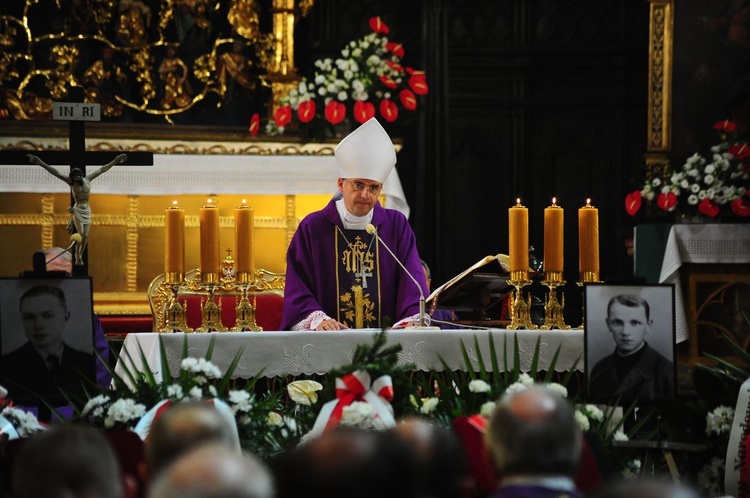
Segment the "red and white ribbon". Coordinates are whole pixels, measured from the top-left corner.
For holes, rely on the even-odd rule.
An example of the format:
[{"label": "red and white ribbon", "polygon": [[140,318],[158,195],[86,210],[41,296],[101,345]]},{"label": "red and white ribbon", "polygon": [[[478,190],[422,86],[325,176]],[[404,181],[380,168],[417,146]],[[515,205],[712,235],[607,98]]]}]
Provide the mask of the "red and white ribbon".
[{"label": "red and white ribbon", "polygon": [[390,403],[394,396],[392,378],[386,374],[372,382],[369,373],[364,370],[359,370],[336,379],[336,399],[330,401],[323,406],[308,437],[318,437],[323,433],[336,427],[339,423],[342,417],[344,407],[351,405],[355,401],[363,401],[369,403],[373,408],[385,427],[392,427],[396,425],[393,413],[393,409]]}]

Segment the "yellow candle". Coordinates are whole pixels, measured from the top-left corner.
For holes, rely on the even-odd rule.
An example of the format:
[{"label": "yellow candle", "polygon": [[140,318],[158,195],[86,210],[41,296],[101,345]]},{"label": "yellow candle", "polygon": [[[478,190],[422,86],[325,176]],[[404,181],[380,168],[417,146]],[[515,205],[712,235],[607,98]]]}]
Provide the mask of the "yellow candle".
[{"label": "yellow candle", "polygon": [[246,200],[243,199],[242,204],[235,209],[235,214],[234,218],[235,222],[236,260],[236,273],[254,273],[254,213],[252,208],[246,204]]},{"label": "yellow candle", "polygon": [[528,272],[529,267],[529,263],[528,220],[528,209],[520,204],[520,199],[517,199],[517,204],[509,209],[509,272],[520,271]]},{"label": "yellow candle", "polygon": [[563,269],[564,239],[564,211],[561,207],[556,205],[556,199],[553,197],[551,206],[545,208],[544,213],[544,269],[545,273],[555,272],[562,273]]},{"label": "yellow candle", "polygon": [[219,238],[219,210],[210,198],[205,206],[201,208],[199,213],[200,231],[200,244],[201,274],[219,273],[219,255],[220,251]]},{"label": "yellow candle", "polygon": [[587,281],[583,276],[594,272],[598,275],[599,271],[599,238],[598,209],[594,207],[590,204],[590,199],[587,199],[586,205],[579,209],[578,215],[579,223],[579,271],[581,275],[581,281]]},{"label": "yellow candle", "polygon": [[177,201],[174,201],[172,206],[165,210],[165,273],[184,273],[185,247],[185,211],[177,205]]}]

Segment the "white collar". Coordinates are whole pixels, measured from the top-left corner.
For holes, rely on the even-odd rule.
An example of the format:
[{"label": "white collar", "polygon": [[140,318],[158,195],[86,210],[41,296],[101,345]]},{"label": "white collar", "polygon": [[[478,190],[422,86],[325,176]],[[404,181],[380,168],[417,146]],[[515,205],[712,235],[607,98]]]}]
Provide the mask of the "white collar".
[{"label": "white collar", "polygon": [[365,230],[367,225],[371,223],[374,209],[371,209],[365,216],[355,216],[346,209],[343,199],[340,199],[335,202],[337,210],[345,229],[352,230]]}]

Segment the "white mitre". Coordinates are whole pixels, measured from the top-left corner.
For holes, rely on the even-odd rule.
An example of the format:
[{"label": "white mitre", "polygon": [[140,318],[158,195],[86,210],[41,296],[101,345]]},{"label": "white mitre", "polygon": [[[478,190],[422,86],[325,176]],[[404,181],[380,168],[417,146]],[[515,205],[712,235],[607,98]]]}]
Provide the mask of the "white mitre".
[{"label": "white mitre", "polygon": [[374,116],[347,136],[339,143],[334,152],[339,168],[340,178],[358,178],[372,180],[384,183],[395,166],[397,159],[393,144],[389,136]]}]

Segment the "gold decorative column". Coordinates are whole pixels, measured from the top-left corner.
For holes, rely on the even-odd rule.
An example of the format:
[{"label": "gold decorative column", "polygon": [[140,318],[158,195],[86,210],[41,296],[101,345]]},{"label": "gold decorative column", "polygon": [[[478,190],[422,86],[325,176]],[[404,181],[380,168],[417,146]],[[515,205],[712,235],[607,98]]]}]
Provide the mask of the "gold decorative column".
[{"label": "gold decorative column", "polygon": [[273,0],[272,10],[273,20],[274,50],[273,59],[266,78],[272,88],[272,105],[270,111],[271,117],[279,105],[279,99],[297,86],[301,78],[297,75],[294,58],[294,29],[296,24],[297,16],[305,16],[313,4],[315,0],[299,0],[295,6],[295,0]]}]

